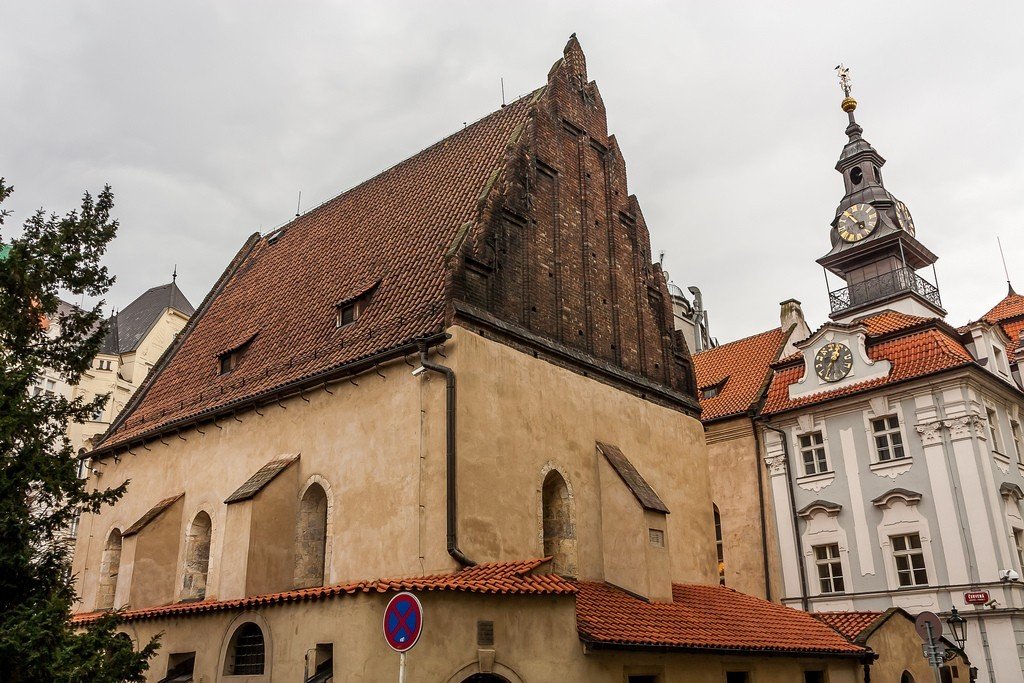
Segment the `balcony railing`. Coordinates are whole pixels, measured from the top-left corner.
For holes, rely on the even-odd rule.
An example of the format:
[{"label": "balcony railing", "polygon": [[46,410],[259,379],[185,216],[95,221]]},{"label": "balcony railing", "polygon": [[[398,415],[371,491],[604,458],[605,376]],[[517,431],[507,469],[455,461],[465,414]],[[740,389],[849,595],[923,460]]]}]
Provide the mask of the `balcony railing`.
[{"label": "balcony railing", "polygon": [[941,307],[941,300],[937,287],[920,276],[909,268],[898,268],[888,273],[853,284],[848,287],[830,292],[831,313],[835,313],[887,298],[902,292],[914,292],[932,304]]}]

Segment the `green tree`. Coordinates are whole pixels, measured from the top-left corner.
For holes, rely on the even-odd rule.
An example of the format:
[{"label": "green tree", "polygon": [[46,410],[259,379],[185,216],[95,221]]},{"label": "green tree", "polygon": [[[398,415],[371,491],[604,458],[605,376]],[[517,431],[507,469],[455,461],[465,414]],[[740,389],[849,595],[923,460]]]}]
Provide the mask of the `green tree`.
[{"label": "green tree", "polygon": [[[108,185],[95,199],[86,192],[80,209],[62,217],[39,210],[27,219],[19,236],[5,240],[0,233],[0,453],[0,682],[17,683],[24,681],[140,681],[157,646],[155,640],[135,651],[130,640],[116,633],[118,614],[112,613],[80,632],[69,621],[77,599],[71,574],[68,530],[78,514],[95,512],[121,498],[128,482],[112,489],[89,490],[77,474],[76,458],[66,434],[69,421],[83,423],[106,396],[89,401],[30,392],[46,367],[71,384],[76,384],[98,351],[107,328],[100,305],[58,313],[59,291],[98,298],[107,292],[114,281],[100,261],[118,226],[111,216],[113,196]],[[0,177],[0,205],[14,190]],[[0,207],[0,229],[10,213]]]}]

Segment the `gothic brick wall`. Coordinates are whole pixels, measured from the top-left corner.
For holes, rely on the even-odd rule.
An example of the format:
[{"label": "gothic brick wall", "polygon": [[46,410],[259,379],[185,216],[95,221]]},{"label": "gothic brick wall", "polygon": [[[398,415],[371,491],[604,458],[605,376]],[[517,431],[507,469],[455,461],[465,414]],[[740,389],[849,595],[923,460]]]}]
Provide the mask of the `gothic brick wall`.
[{"label": "gothic brick wall", "polygon": [[695,396],[691,359],[684,341],[672,328],[671,301],[660,265],[652,263],[649,232],[635,197],[628,194],[624,160],[614,137],[608,135],[605,108],[595,83],[587,81],[585,57],[574,37],[566,47],[564,58],[553,66],[546,86],[532,96],[534,101],[526,126],[509,140],[509,160],[484,191],[482,221],[469,234],[455,278],[455,297],[484,310],[502,320],[674,390]]}]

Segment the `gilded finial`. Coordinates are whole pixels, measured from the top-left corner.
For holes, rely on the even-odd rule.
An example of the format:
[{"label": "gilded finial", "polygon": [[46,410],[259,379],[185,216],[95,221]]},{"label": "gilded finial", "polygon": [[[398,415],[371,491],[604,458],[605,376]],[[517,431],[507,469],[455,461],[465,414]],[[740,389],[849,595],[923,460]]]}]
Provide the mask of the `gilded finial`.
[{"label": "gilded finial", "polygon": [[855,110],[857,106],[857,101],[851,95],[852,86],[849,74],[849,69],[842,64],[834,68],[836,69],[840,84],[845,96],[841,104],[843,111],[849,113]]}]

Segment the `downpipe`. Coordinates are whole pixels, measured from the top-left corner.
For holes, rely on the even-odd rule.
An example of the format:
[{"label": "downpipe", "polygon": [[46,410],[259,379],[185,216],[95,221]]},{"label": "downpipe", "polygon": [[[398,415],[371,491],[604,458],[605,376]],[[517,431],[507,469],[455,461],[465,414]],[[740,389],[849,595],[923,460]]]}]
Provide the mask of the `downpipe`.
[{"label": "downpipe", "polygon": [[797,561],[801,592],[801,603],[803,611],[810,612],[808,582],[804,557],[803,539],[800,533],[799,520],[796,508],[795,492],[793,482],[793,469],[788,446],[788,437],[786,432],[765,422],[761,422],[765,428],[780,435],[782,443],[784,459],[786,466],[786,476],[790,510],[797,553]]},{"label": "downpipe", "polygon": [[424,342],[420,348],[420,363],[424,369],[444,375],[446,380],[446,505],[447,553],[463,567],[475,566],[476,562],[468,557],[458,546],[457,531],[457,459],[456,436],[456,372],[451,368],[429,360],[429,346]]}]

